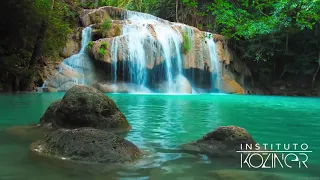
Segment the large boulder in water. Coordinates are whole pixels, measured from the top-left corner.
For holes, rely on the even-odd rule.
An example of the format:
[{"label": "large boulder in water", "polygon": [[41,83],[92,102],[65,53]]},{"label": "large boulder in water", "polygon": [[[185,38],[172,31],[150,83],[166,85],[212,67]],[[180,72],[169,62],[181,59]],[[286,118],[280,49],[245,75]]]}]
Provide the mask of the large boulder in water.
[{"label": "large boulder in water", "polygon": [[52,123],[55,119],[56,118],[55,116],[55,112],[61,101],[61,99],[60,99],[58,100],[57,100],[51,103],[50,106],[49,106],[44,114],[40,119],[40,126],[43,127],[52,127]]},{"label": "large boulder in water", "polygon": [[122,130],[127,130],[131,128],[128,122],[125,117],[120,111],[114,101],[105,95],[100,91],[94,88],[85,86],[79,86],[77,85],[70,89],[65,95],[61,101],[55,112],[56,117],[55,121],[54,126],[58,128],[68,128],[91,127],[99,129]]},{"label": "large boulder in water", "polygon": [[66,129],[59,129],[46,136],[44,139],[36,141],[30,145],[30,150],[38,155],[43,156],[75,161],[93,163],[118,163],[133,162],[141,157],[141,151],[132,143],[126,140],[125,139],[107,131],[90,128],[81,128],[77,129],[70,130]]},{"label": "large boulder in water", "polygon": [[241,150],[241,143],[245,148],[245,144],[252,144],[253,148],[256,143],[250,134],[243,128],[235,126],[221,126],[209,133],[208,133],[200,139],[194,142],[188,143],[181,146],[181,148],[189,151],[193,151],[207,154],[211,155],[224,156],[237,156],[240,154],[235,151],[237,151]]},{"label": "large boulder in water", "polygon": [[90,127],[99,129],[103,129],[113,131],[125,131],[131,129],[131,128],[125,116],[122,114],[113,100],[106,96],[100,91],[96,89],[91,87],[83,86],[76,85],[69,90],[65,95],[62,100],[58,100],[54,102],[49,106],[47,110],[43,116],[40,120],[40,125],[43,127],[52,127],[57,129],[62,128],[73,129],[83,127]]}]

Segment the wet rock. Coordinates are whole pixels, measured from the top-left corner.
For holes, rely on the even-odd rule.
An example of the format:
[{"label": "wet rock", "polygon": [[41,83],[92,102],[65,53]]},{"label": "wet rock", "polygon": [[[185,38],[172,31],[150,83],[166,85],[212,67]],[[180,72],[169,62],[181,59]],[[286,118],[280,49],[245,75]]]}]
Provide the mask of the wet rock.
[{"label": "wet rock", "polygon": [[234,156],[239,157],[239,153],[235,152],[241,150],[241,143],[245,148],[245,144],[251,144],[254,146],[256,143],[249,133],[244,129],[240,127],[234,126],[221,126],[209,133],[208,133],[203,137],[197,141],[185,144],[182,145],[181,148],[189,151],[193,151],[201,153],[210,154],[208,155],[227,156]]},{"label": "wet rock", "polygon": [[108,93],[151,93],[153,92],[149,89],[143,86],[135,84],[129,83],[115,83],[117,84],[111,83],[97,83],[95,86],[95,87],[103,92]]},{"label": "wet rock", "polygon": [[44,114],[40,119],[40,126],[43,127],[52,127],[52,123],[55,119],[56,118],[55,113],[55,112],[61,101],[61,99],[60,99],[58,100],[57,100],[51,103],[50,106],[49,106]]},{"label": "wet rock", "polygon": [[176,92],[179,93],[184,93],[191,94],[192,92],[192,88],[190,83],[187,78],[181,75],[178,75],[175,80],[175,84]]},{"label": "wet rock", "polygon": [[72,55],[77,53],[80,49],[80,42],[73,39],[69,39],[66,44],[62,51],[61,51],[60,55],[65,58],[70,57]]},{"label": "wet rock", "polygon": [[47,156],[61,159],[84,162],[93,163],[120,163],[133,162],[141,157],[141,153],[139,149],[132,143],[116,135],[103,130],[99,130],[91,128],[81,128],[77,129],[70,130],[64,129],[60,129],[55,131],[48,135],[43,139],[35,142],[30,145],[30,150],[35,153],[41,156]]},{"label": "wet rock", "polygon": [[221,92],[232,94],[245,94],[245,90],[234,80],[227,78],[222,78],[221,83],[220,89],[221,87]]},{"label": "wet rock", "polygon": [[106,129],[114,131],[120,131],[127,130],[131,129],[131,128],[126,118],[120,111],[114,101],[105,95],[100,91],[96,89],[91,87],[83,86],[76,85],[67,91],[56,110],[55,115],[56,116],[53,125],[56,128],[66,128],[70,129],[84,127],[91,127],[99,129]]}]

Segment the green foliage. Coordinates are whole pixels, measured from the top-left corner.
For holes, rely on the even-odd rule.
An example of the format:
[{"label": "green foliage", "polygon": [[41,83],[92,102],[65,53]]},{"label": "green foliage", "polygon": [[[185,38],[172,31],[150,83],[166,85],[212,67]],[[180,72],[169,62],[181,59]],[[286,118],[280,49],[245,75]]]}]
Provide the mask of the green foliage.
[{"label": "green foliage", "polygon": [[183,35],[183,42],[182,46],[183,50],[183,53],[186,54],[191,50],[192,44],[190,43],[192,43],[190,38],[186,32],[184,32]]},{"label": "green foliage", "polygon": [[107,17],[103,22],[100,27],[100,31],[103,32],[107,32],[111,29],[112,25],[112,21],[110,17]]},{"label": "green foliage", "polygon": [[108,43],[106,42],[102,42],[101,46],[99,47],[102,48],[105,50],[109,49],[108,48]]},{"label": "green foliage", "polygon": [[108,48],[108,43],[106,42],[102,42],[102,44],[100,46],[99,50],[99,54],[103,55],[104,57],[106,53],[106,51]]},{"label": "green foliage", "polygon": [[74,19],[76,18],[76,4],[73,2],[67,3],[61,0],[33,0],[12,0],[8,1],[1,1],[0,8],[1,18],[0,37],[1,41],[0,46],[0,56],[2,60],[0,63],[0,83],[8,83],[7,88],[11,87],[11,81],[16,82],[17,86],[13,86],[13,90],[26,90],[29,86],[35,75],[44,69],[41,68],[43,61],[49,57],[53,60],[58,58],[60,50],[65,45],[68,34],[71,32],[71,28],[75,23]]},{"label": "green foliage", "polygon": [[94,44],[91,40],[87,45],[87,49],[91,50]]},{"label": "green foliage", "polygon": [[104,56],[105,56],[106,52],[104,51],[106,50],[100,47],[99,50],[99,54],[100,54]]}]

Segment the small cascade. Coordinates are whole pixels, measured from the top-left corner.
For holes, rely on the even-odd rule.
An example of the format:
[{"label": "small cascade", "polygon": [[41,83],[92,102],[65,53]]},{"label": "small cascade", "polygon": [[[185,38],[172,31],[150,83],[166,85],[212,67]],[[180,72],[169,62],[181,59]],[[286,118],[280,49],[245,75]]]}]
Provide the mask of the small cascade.
[{"label": "small cascade", "polygon": [[140,85],[145,86],[145,85],[147,81],[147,74],[146,63],[147,65],[146,57],[147,55],[145,49],[145,43],[148,39],[153,38],[149,31],[148,32],[147,23],[147,19],[142,19],[143,20],[141,21],[136,21],[139,19],[141,20],[141,18],[140,18],[135,15],[129,18],[129,20],[135,25],[129,24],[124,25],[122,32],[122,35],[127,35],[126,43],[128,47],[127,59],[129,67],[129,74],[131,82],[131,83],[135,83]]},{"label": "small cascade", "polygon": [[111,59],[113,75],[113,83],[117,83],[117,70],[118,54],[118,50],[120,42],[120,38],[116,37],[112,40],[112,46],[111,46],[112,48],[110,53],[111,55]]},{"label": "small cascade", "polygon": [[[206,40],[209,50],[210,56],[210,60],[211,72],[212,70],[211,76],[212,90],[215,88],[219,90],[220,90],[221,82],[220,83],[221,77],[220,66],[220,62],[218,56],[215,43],[212,36],[214,36],[210,33],[206,33]],[[216,83],[216,87],[215,85]]]},{"label": "small cascade", "polygon": [[82,30],[82,35],[81,48],[78,54],[73,55],[65,60],[60,64],[59,69],[57,74],[47,79],[43,84],[42,88],[54,88],[58,91],[64,91],[69,89],[73,86],[77,84],[92,85],[91,81],[95,78],[93,77],[94,71],[93,66],[89,57],[86,53],[86,46],[91,40],[92,27],[88,27]]}]

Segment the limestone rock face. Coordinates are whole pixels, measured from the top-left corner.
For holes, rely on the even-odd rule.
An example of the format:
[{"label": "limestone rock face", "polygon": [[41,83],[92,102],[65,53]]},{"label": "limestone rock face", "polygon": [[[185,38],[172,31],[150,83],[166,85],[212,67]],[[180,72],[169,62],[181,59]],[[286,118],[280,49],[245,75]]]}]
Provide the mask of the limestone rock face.
[{"label": "limestone rock face", "polygon": [[223,78],[221,82],[221,91],[225,93],[236,94],[245,94],[245,90],[234,80],[226,78]]},{"label": "limestone rock face", "polygon": [[116,135],[103,130],[99,130],[91,128],[81,128],[77,129],[70,130],[64,129],[59,129],[46,136],[44,139],[36,141],[30,145],[30,150],[35,153],[41,156],[46,156],[53,157],[61,159],[85,162],[92,163],[122,163],[133,162],[141,157],[141,153],[139,149],[132,143]]},{"label": "limestone rock face", "polygon": [[79,51],[81,47],[80,48],[81,36],[81,28],[76,28],[73,33],[68,37],[67,42],[65,46],[60,53],[60,56],[67,58],[75,54]]},{"label": "limestone rock face", "polygon": [[116,20],[121,18],[125,12],[125,10],[123,9],[109,6],[105,6],[97,9],[89,10],[83,10],[80,15],[80,18],[83,25],[84,26],[86,27],[92,24],[102,23],[107,17],[111,17],[111,18]]},{"label": "limestone rock face", "polygon": [[212,155],[223,156],[237,156],[240,154],[235,151],[241,150],[241,144],[250,144],[255,145],[256,143],[249,133],[244,129],[240,127],[234,126],[221,126],[209,133],[208,133],[200,139],[194,142],[182,145],[181,147],[186,150]]}]

